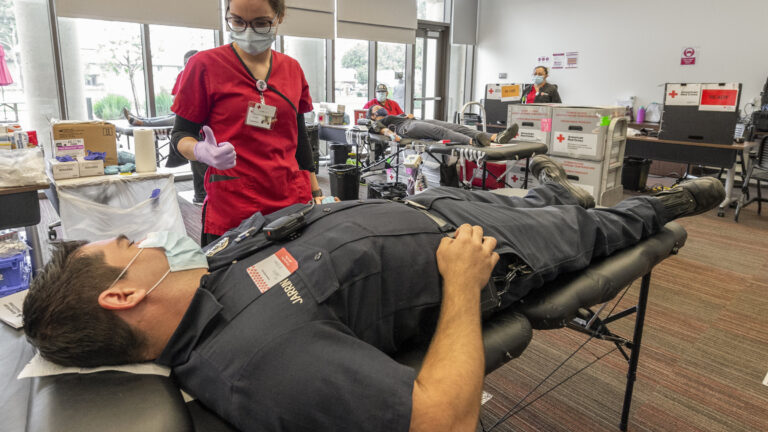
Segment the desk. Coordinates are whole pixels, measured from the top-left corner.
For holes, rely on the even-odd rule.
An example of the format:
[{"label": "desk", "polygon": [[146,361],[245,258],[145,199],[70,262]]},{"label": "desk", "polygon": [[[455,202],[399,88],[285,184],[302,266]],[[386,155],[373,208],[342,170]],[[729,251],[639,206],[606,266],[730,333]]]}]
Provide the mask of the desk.
[{"label": "desk", "polygon": [[737,154],[741,152],[745,163],[749,163],[749,152],[757,143],[753,142],[726,144],[700,143],[669,140],[662,140],[654,137],[634,136],[627,138],[625,156],[632,156],[664,161],[686,163],[718,167],[727,169],[726,184],[725,182],[726,197],[719,207],[718,216],[723,217],[726,206],[737,200],[732,195],[736,165]]},{"label": "desk", "polygon": [[643,123],[630,122],[627,127],[640,130],[641,129],[653,130],[658,131],[660,128],[660,123],[651,123],[647,122]]},{"label": "desk", "polygon": [[0,188],[0,229],[16,228],[25,227],[28,243],[31,248],[32,266],[35,274],[42,266],[43,262],[40,241],[36,226],[41,220],[40,214],[38,190],[50,188],[48,182],[34,185],[4,188]]}]

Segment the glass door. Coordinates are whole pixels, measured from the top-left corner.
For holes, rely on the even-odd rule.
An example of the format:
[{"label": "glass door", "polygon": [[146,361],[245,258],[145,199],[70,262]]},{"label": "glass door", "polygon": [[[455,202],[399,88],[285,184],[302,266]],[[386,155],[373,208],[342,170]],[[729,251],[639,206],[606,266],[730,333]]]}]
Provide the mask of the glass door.
[{"label": "glass door", "polygon": [[448,32],[446,26],[435,24],[420,23],[417,32],[414,57],[414,105],[413,114],[420,119],[445,119],[444,105],[445,83],[445,68],[439,66],[444,63],[447,56],[445,52]]}]

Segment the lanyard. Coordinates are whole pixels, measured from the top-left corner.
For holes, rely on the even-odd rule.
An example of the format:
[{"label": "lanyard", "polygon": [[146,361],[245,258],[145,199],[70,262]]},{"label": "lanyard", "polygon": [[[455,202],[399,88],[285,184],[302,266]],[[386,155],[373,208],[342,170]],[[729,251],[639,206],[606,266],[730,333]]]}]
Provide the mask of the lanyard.
[{"label": "lanyard", "polygon": [[233,44],[231,44],[232,49],[238,59],[249,75],[256,83],[256,88],[260,95],[262,104],[265,104],[264,92],[269,89],[273,91],[291,105],[295,113],[298,114],[298,111],[293,102],[275,88],[269,85],[268,81],[271,75],[273,63],[273,58],[271,55],[268,72],[265,80],[256,79],[252,72],[247,66],[235,49]]}]

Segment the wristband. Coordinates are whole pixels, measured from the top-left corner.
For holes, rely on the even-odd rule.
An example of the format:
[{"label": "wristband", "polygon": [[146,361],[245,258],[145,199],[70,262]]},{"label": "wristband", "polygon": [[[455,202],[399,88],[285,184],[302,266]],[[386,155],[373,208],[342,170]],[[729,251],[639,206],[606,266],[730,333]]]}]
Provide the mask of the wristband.
[{"label": "wristband", "polygon": [[323,195],[323,191],[320,189],[316,189],[318,190],[312,190],[312,196],[313,198],[322,197]]}]

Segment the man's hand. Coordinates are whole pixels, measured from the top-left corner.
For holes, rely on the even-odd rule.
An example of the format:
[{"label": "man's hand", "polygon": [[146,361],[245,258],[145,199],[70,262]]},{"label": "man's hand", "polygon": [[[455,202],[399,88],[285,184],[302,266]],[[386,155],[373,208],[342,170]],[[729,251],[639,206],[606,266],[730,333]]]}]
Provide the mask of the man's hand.
[{"label": "man's hand", "polygon": [[483,350],[479,301],[481,288],[485,286],[499,257],[494,251],[496,240],[491,237],[483,237],[482,227],[463,224],[456,232],[454,238],[443,238],[436,253],[438,268],[443,278],[443,300],[436,330],[413,387],[410,432],[457,431],[475,431],[478,422],[483,379],[484,354]]},{"label": "man's hand", "polygon": [[497,242],[494,237],[484,237],[482,227],[463,224],[456,232],[454,238],[443,238],[436,253],[438,268],[444,280],[444,291],[455,288],[479,291],[485,286],[489,279],[493,268],[499,259],[499,255],[494,252]]},{"label": "man's hand", "polygon": [[415,118],[414,114],[408,114],[407,113],[406,118],[410,119],[414,119]]}]

